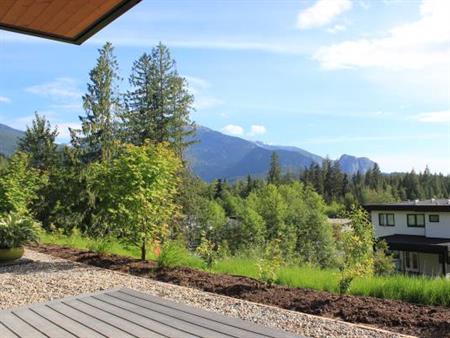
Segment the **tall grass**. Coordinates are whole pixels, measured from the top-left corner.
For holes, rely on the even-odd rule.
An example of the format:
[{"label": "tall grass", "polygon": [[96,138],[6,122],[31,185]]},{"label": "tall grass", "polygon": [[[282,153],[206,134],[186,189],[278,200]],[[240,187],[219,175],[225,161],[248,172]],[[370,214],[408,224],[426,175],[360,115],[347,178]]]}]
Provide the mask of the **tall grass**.
[{"label": "tall grass", "polygon": [[256,263],[256,259],[244,257],[230,257],[217,261],[212,267],[212,272],[243,276],[249,277],[257,279],[259,276],[259,269]]},{"label": "tall grass", "polygon": [[[390,276],[374,276],[363,278],[356,278],[353,282],[349,293],[353,295],[370,296],[385,299],[401,300],[413,303],[429,305],[437,305],[450,307],[450,280],[443,278],[432,278],[424,276],[410,276],[397,274]],[[280,269],[278,275],[277,284],[300,288],[307,288],[335,293],[339,292],[338,282],[339,280],[339,271],[334,269],[321,269],[311,266],[288,266]],[[213,267],[213,272],[225,273],[258,278],[258,268],[256,260],[240,257],[234,258],[227,258],[216,263]]]},{"label": "tall grass", "polygon": [[443,278],[432,278],[423,276],[392,275],[394,276],[362,278],[355,280],[352,286],[351,293],[355,295],[360,295],[369,296],[387,299],[391,299],[407,301],[413,303],[432,305],[440,305],[450,307],[450,280]]},{"label": "tall grass", "polygon": [[101,253],[106,253],[135,258],[140,258],[140,251],[136,248],[124,246],[116,240],[111,239],[107,241],[105,240],[96,240],[82,236],[78,233],[74,233],[69,236],[61,235],[53,233],[49,233],[43,232],[40,237],[42,243],[70,247],[80,249],[95,251]]}]

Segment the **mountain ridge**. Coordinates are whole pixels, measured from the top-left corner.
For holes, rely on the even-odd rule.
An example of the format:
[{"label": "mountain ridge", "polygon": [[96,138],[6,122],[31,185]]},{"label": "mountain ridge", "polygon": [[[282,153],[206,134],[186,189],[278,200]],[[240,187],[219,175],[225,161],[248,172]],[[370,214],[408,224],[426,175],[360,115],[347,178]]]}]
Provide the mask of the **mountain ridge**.
[{"label": "mountain ridge", "polygon": [[[297,173],[313,164],[321,164],[324,158],[301,148],[293,146],[270,145],[257,141],[256,142],[225,134],[203,126],[198,126],[196,135],[194,139],[198,141],[189,147],[185,155],[194,173],[204,180],[209,181],[220,178],[231,180],[239,179],[248,175],[263,176],[268,172],[272,152],[276,152],[279,157],[283,171]],[[372,168],[375,162],[366,157],[357,157],[343,153],[337,160],[343,171],[348,174],[363,173]],[[0,124],[0,153],[10,156],[16,150],[18,139],[24,135],[23,131],[17,130],[6,125]]]}]

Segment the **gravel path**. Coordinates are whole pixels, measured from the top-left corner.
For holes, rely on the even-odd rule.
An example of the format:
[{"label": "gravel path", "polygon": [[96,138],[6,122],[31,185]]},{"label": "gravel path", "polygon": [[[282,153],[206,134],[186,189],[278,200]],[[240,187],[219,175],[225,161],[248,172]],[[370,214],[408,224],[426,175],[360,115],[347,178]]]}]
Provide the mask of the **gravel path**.
[{"label": "gravel path", "polygon": [[19,264],[0,267],[0,309],[5,309],[32,303],[44,302],[60,298],[118,287],[127,287],[196,307],[251,321],[263,325],[276,328],[311,337],[407,337],[397,334],[334,320],[281,309],[273,307],[218,295],[129,275],[85,265],[57,258],[47,255],[27,250],[24,257],[33,261],[26,264]]}]

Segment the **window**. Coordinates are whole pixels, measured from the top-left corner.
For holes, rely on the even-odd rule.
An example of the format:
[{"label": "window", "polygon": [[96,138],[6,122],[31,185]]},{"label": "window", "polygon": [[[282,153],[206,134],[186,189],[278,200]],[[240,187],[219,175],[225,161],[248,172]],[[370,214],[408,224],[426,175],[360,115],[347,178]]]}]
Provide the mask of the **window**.
[{"label": "window", "polygon": [[429,215],[429,222],[436,223],[440,222],[440,220],[439,215]]},{"label": "window", "polygon": [[408,214],[407,217],[407,223],[408,227],[424,227],[425,225],[425,218],[423,214]]},{"label": "window", "polygon": [[380,213],[379,216],[379,225],[382,226],[395,226],[395,219],[394,214],[388,214]]}]

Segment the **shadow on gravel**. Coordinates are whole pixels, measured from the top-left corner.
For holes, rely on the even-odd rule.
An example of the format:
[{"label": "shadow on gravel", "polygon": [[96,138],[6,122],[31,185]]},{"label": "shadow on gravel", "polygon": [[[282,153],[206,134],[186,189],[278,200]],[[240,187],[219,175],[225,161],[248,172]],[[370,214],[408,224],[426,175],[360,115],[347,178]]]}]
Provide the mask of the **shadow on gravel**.
[{"label": "shadow on gravel", "polygon": [[12,264],[5,266],[0,266],[0,274],[5,273],[10,273],[16,275],[25,275],[35,273],[45,273],[66,271],[71,270],[77,268],[77,266],[71,262],[46,262],[38,261],[29,260],[16,264]]}]

